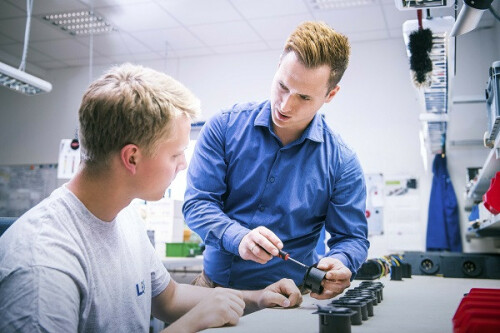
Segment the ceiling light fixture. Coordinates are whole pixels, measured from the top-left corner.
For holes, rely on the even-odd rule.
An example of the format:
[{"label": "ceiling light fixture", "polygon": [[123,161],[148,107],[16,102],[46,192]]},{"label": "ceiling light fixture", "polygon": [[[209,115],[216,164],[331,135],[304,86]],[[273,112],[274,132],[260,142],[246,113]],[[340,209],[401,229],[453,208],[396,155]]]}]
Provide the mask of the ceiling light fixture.
[{"label": "ceiling light fixture", "polygon": [[321,10],[336,9],[354,7],[356,7],[374,4],[374,0],[310,0],[315,9]]},{"label": "ceiling light fixture", "polygon": [[450,7],[454,4],[454,0],[395,0],[396,7],[400,10],[411,10],[429,8]]},{"label": "ceiling light fixture", "polygon": [[30,30],[31,16],[33,0],[27,0],[27,20],[25,34],[23,53],[20,67],[17,69],[4,63],[0,62],[0,85],[21,93],[28,95],[36,95],[42,93],[49,93],[52,89],[52,85],[48,82],[29,74],[25,72],[25,67],[27,55]]},{"label": "ceiling light fixture", "polygon": [[493,0],[464,0],[462,8],[451,31],[451,36],[458,36],[464,34],[473,30],[477,27],[482,16],[485,10],[490,9]]},{"label": "ceiling light fixture", "polygon": [[48,82],[22,71],[8,65],[4,63],[0,62],[0,85],[11,89],[27,95],[34,95],[42,93],[49,93],[52,89],[52,85]]},{"label": "ceiling light fixture", "polygon": [[100,34],[116,31],[114,27],[101,16],[91,11],[78,11],[74,12],[69,12],[43,15],[44,20],[58,27],[62,30],[72,35],[76,35],[81,36],[81,35]]}]

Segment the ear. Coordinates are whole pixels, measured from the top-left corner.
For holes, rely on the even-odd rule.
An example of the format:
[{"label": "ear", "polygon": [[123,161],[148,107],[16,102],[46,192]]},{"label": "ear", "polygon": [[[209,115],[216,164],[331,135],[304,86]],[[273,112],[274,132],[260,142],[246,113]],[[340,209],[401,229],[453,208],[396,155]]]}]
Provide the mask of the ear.
[{"label": "ear", "polygon": [[125,168],[127,170],[134,176],[137,170],[137,163],[139,160],[140,155],[140,151],[138,147],[136,145],[132,144],[127,144],[121,149],[120,154],[121,163]]},{"label": "ear", "polygon": [[340,89],[340,87],[341,86],[337,85],[327,94],[325,101],[325,103],[329,103]]}]

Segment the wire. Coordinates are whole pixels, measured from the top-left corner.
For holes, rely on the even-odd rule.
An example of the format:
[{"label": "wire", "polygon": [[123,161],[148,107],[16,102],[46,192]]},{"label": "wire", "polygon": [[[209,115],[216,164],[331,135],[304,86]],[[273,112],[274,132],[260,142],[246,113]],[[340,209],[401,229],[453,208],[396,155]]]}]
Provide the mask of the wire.
[{"label": "wire", "polygon": [[[93,80],[93,59],[94,35],[94,29],[90,29],[90,34],[89,39],[90,37],[89,44],[89,85]],[[90,2],[90,12],[93,14],[94,7],[93,2],[92,0]]]},{"label": "wire", "polygon": [[31,16],[32,12],[33,0],[27,0],[27,17],[25,33],[24,44],[22,58],[21,63],[18,70],[25,71],[27,54],[28,50],[28,47],[30,32]]}]

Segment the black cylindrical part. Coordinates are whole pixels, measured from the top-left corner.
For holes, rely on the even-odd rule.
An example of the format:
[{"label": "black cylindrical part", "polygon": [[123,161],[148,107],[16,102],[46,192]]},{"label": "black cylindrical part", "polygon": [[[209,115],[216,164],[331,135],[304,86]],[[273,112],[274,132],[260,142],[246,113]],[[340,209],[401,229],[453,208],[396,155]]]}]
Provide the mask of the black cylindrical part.
[{"label": "black cylindrical part", "polygon": [[326,272],[318,269],[312,266],[310,266],[305,275],[303,284],[305,288],[309,289],[313,292],[319,294],[323,291],[323,287],[322,287],[321,283],[326,274]]},{"label": "black cylindrical part", "polygon": [[318,311],[313,313],[319,314],[319,327],[320,325],[319,333],[351,333],[351,321],[350,317],[356,312],[348,308],[342,307],[337,307],[329,305],[330,306],[318,306]]}]

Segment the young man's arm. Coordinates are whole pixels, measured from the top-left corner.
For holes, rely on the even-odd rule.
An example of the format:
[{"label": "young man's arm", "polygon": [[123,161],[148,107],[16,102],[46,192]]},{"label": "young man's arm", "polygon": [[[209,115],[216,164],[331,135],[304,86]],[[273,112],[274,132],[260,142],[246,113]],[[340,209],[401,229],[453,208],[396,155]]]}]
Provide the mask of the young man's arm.
[{"label": "young man's arm", "polygon": [[152,310],[154,316],[164,321],[172,323],[164,332],[195,332],[212,327],[219,327],[227,324],[236,325],[244,312],[248,313],[262,308],[276,306],[291,307],[299,305],[302,300],[300,292],[292,280],[283,279],[262,290],[254,291],[240,291],[223,288],[207,288],[183,284],[179,284],[172,280],[164,291],[153,299]]}]

